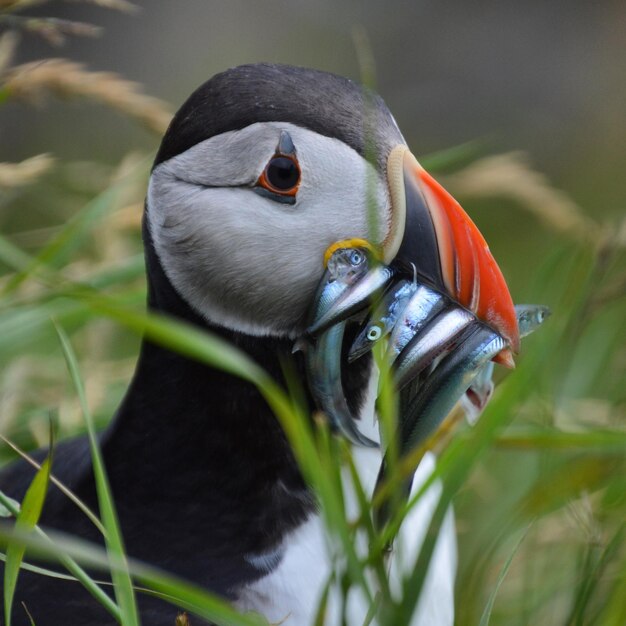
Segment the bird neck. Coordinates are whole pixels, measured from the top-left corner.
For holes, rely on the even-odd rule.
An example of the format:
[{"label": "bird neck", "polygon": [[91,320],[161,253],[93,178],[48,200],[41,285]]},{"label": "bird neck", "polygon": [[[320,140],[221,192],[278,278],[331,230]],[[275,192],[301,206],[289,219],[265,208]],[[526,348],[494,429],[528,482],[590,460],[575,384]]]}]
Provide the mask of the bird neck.
[{"label": "bird neck", "polygon": [[[188,489],[194,481],[205,484],[208,477],[226,476],[252,488],[259,475],[293,484],[302,489],[303,485],[290,448],[280,424],[255,386],[235,376],[196,361],[144,340],[135,375],[106,442],[106,449],[116,456],[116,466],[130,462],[159,475],[159,480],[179,482],[183,472]],[[269,339],[252,338],[216,328],[210,330],[244,351],[273,377],[281,379],[280,364],[281,356],[290,354],[286,343]],[[131,461],[122,461],[125,454]]]},{"label": "bird neck", "polygon": [[[171,511],[172,507],[194,518],[186,524],[219,524],[219,511],[224,510],[252,525],[261,510],[268,519],[280,517],[287,498],[293,520],[305,515],[311,505],[307,490],[280,424],[256,387],[247,381],[184,356],[144,339],[134,378],[112,425],[103,440],[103,449],[113,488],[137,510],[142,501],[151,512],[160,505]],[[208,324],[180,297],[167,278],[153,247],[149,233],[144,222],[144,236],[148,282],[148,308],[169,315],[211,332],[243,351],[277,380],[282,380],[281,359],[291,353],[291,341],[268,338],[252,337]],[[276,496],[276,485],[280,486],[280,497]]]},{"label": "bird neck", "polygon": [[[259,578],[260,574],[247,560],[246,555],[264,554],[280,544],[286,535],[305,521],[315,509],[315,503],[303,479],[281,427],[270,408],[252,384],[144,340],[134,378],[114,422],[103,440],[103,455],[130,553],[137,558],[150,561],[165,543],[173,561],[167,565],[173,571],[227,594],[232,583]],[[273,375],[279,375],[279,357],[282,347],[266,340],[252,341],[248,338],[232,336],[232,340]],[[225,336],[230,333],[212,329]]]}]

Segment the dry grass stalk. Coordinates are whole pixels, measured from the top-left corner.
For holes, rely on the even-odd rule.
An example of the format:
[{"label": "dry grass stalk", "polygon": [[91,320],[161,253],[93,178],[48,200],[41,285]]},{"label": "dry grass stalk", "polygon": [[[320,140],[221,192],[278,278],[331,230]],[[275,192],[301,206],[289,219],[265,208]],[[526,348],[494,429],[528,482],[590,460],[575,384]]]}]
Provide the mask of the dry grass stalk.
[{"label": "dry grass stalk", "polygon": [[115,198],[108,211],[109,217],[125,206],[143,201],[148,178],[151,159],[148,155],[138,152],[130,152],[123,157],[117,166],[111,172],[108,177],[107,188],[115,191]]},{"label": "dry grass stalk", "polygon": [[44,1],[49,1],[47,0],[0,0],[0,10],[10,11],[11,10],[17,10],[26,8],[40,4]]},{"label": "dry grass stalk", "polygon": [[112,214],[107,223],[115,233],[127,233],[136,234],[141,232],[141,228],[144,205],[144,201],[139,201],[127,205]]},{"label": "dry grass stalk", "polygon": [[101,7],[128,13],[135,13],[139,11],[140,7],[126,0],[65,0],[68,2],[92,4]]},{"label": "dry grass stalk", "polygon": [[468,197],[483,197],[494,196],[511,198],[526,210],[534,214],[548,226],[558,231],[583,239],[590,237],[597,239],[600,235],[600,230],[597,224],[585,215],[581,208],[563,192],[553,187],[544,175],[532,169],[525,154],[518,152],[511,152],[478,160],[457,173],[447,177],[447,181],[457,194]]},{"label": "dry grass stalk", "polygon": [[178,614],[175,620],[175,626],[191,626],[188,616],[186,612],[185,612]]},{"label": "dry grass stalk", "polygon": [[[138,189],[140,195],[143,197],[148,176],[149,169],[152,160],[151,155],[142,153],[137,151],[133,151],[125,155],[111,173],[109,181],[109,186],[132,183],[134,184],[134,191],[136,196]],[[121,203],[131,200],[125,200]]]},{"label": "dry grass stalk", "polygon": [[94,242],[94,250],[98,253],[99,265],[106,266],[117,259],[126,257],[134,252],[135,242],[126,235],[140,233],[141,218],[143,211],[143,202],[145,194],[148,162],[145,156],[139,153],[129,153],[121,162],[111,176],[109,188],[116,188],[115,198],[105,217],[99,237]]},{"label": "dry grass stalk", "polygon": [[0,0],[0,11],[3,11],[5,14],[8,13],[16,12],[46,4],[50,2],[50,0]]},{"label": "dry grass stalk", "polygon": [[64,59],[49,59],[29,63],[15,67],[7,75],[4,87],[12,97],[28,101],[41,101],[48,93],[64,99],[83,97],[103,104],[123,114],[133,118],[155,133],[163,134],[172,116],[168,106],[161,100],[141,93],[141,87],[136,83],[123,79],[119,75],[109,72],[92,72],[85,69],[83,65]]},{"label": "dry grass stalk", "polygon": [[[96,5],[101,7],[128,13],[136,13],[140,8],[127,0],[64,0],[67,2],[90,4]],[[20,10],[48,3],[51,0],[0,0],[0,10]]]},{"label": "dry grass stalk", "polygon": [[7,189],[26,185],[32,183],[51,168],[54,162],[54,158],[48,154],[42,154],[30,158],[18,163],[0,163],[0,188]]},{"label": "dry grass stalk", "polygon": [[40,36],[53,46],[60,46],[64,44],[68,36],[96,37],[101,34],[101,28],[92,24],[54,18],[25,18],[18,16],[7,16],[4,21],[26,32]]},{"label": "dry grass stalk", "polygon": [[14,55],[19,39],[19,37],[17,33],[13,31],[8,31],[0,36],[0,77],[10,65],[13,59]]}]

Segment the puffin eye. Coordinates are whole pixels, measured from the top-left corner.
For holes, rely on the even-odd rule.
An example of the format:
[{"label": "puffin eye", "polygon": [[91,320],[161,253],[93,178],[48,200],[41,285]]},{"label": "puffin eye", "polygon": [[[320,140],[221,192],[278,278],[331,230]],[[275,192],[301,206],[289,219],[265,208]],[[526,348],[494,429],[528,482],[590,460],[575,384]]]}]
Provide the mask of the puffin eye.
[{"label": "puffin eye", "polygon": [[257,187],[260,187],[273,194],[295,198],[301,176],[300,168],[296,159],[290,156],[276,154],[271,158],[257,182]]},{"label": "puffin eye", "polygon": [[265,171],[267,180],[275,189],[285,192],[290,190],[297,186],[300,178],[300,172],[298,167],[294,160],[288,157],[282,156],[276,156],[268,164]]}]

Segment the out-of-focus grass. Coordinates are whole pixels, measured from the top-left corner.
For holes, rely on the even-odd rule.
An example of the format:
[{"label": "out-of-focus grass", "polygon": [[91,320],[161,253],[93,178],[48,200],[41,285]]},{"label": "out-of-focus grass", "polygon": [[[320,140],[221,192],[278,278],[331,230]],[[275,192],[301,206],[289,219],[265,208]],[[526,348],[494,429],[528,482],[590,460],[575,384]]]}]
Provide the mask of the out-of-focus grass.
[{"label": "out-of-focus grass", "polygon": [[[493,400],[475,428],[462,427],[441,453],[437,474],[444,482],[444,497],[455,502],[460,553],[457,587],[457,624],[481,624],[616,625],[626,623],[626,427],[626,223],[598,224],[515,155],[480,158],[472,146],[427,157],[423,165],[444,173],[450,189],[475,207],[478,224],[489,223],[482,204],[505,206],[514,222],[532,222],[543,247],[538,255],[525,254],[525,249],[537,249],[533,241],[518,241],[513,231],[489,241],[510,276],[514,300],[549,304],[554,313],[542,329],[524,341],[517,370],[504,376]],[[51,318],[68,331],[85,382],[86,408],[99,427],[107,423],[119,402],[132,373],[140,331],[206,362],[219,363],[256,383],[276,411],[296,449],[303,471],[322,501],[326,522],[347,557],[347,571],[335,575],[375,597],[362,572],[369,566],[382,587],[381,609],[389,625],[404,625],[422,583],[423,568],[418,567],[406,585],[402,601],[391,601],[379,551],[364,559],[351,548],[357,526],[376,544],[367,496],[361,492],[361,524],[345,519],[336,458],[350,460],[348,448],[327,435],[325,428],[312,429],[286,394],[236,353],[190,329],[144,313],[145,292],[141,252],[140,217],[150,158],[131,156],[116,169],[100,164],[57,163],[49,155],[18,164],[0,165],[0,432],[28,451],[47,442],[49,410],[58,411],[61,437],[84,430],[80,403],[70,388]],[[199,591],[130,562],[134,583],[179,596],[179,606],[234,624],[232,614]],[[71,81],[65,81],[66,95],[95,98],[106,92],[103,103],[124,111],[124,99],[138,92],[121,82],[99,74],[73,94]],[[123,572],[125,566],[80,543],[53,537],[56,553],[88,565]],[[9,81],[29,74],[9,69],[11,41],[1,40],[0,47],[0,100],[14,99]],[[152,99],[138,100],[125,112],[141,121],[141,105],[148,107],[144,119],[155,119]],[[37,89],[48,89],[54,83],[54,72],[37,77]],[[49,541],[29,539],[42,552],[50,551]],[[9,446],[0,446],[2,462],[15,456]],[[427,564],[432,543],[427,541],[419,562]],[[125,92],[122,98],[108,92],[116,88]],[[246,615],[239,623],[258,623]]]},{"label": "out-of-focus grass", "polygon": [[[552,304],[554,314],[544,331],[527,340],[521,364],[546,341],[551,347],[533,362],[533,380],[526,393],[512,408],[510,427],[495,440],[457,497],[461,562],[458,589],[459,623],[475,624],[483,606],[487,590],[495,582],[498,570],[524,527],[533,524],[516,556],[494,607],[493,624],[619,624],[624,616],[617,609],[626,559],[623,535],[626,505],[624,405],[625,299],[604,303],[602,294],[612,282],[621,280],[618,258],[623,262],[622,250],[610,251],[615,274],[605,276],[605,254],[579,243],[570,243],[556,252],[533,281],[538,300]],[[497,391],[495,401],[507,393],[508,380]]]},{"label": "out-of-focus grass", "polygon": [[[40,467],[26,493],[19,511],[12,511],[16,518],[15,529],[20,530],[31,530],[36,526],[42,511],[49,482],[51,459],[49,455]],[[7,546],[4,580],[4,616],[7,626],[11,625],[12,608],[19,572],[25,552],[25,546],[16,542]]]}]

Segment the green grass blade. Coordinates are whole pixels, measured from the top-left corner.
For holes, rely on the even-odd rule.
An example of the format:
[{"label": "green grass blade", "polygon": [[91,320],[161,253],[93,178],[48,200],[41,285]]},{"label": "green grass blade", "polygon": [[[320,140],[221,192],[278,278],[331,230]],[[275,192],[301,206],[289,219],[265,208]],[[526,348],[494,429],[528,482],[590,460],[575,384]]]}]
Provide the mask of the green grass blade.
[{"label": "green grass blade", "polygon": [[[104,527],[93,511],[70,490],[51,473],[49,481],[62,491],[64,495],[70,499],[90,520],[104,536],[106,532]],[[40,464],[18,446],[0,433],[0,440],[2,441],[12,449],[24,460],[38,470],[42,467]]]},{"label": "green grass blade", "polygon": [[488,626],[496,597],[512,563],[514,558],[527,535],[531,527],[530,524],[525,530],[515,545],[505,562],[499,574],[495,585],[489,597],[480,621],[478,626]]},{"label": "green grass blade", "polygon": [[626,533],[626,521],[619,526],[615,534],[603,549],[588,576],[581,580],[579,591],[576,595],[572,613],[566,623],[578,626],[585,624],[585,618],[588,605],[609,562],[614,559],[619,552],[623,545],[623,540]]},{"label": "green grass blade", "polygon": [[626,449],[626,432],[615,430],[598,429],[583,432],[563,431],[552,429],[524,429],[516,428],[500,435],[494,442],[496,447],[515,450],[536,450],[540,449],[573,451],[578,450],[586,451],[599,449],[604,453],[612,453],[623,454]]},{"label": "green grass blade", "polygon": [[[94,424],[87,403],[83,384],[75,355],[68,338],[64,331],[58,325],[56,328],[61,344],[68,369],[77,393],[86,424],[92,459],[97,494],[102,521],[106,531],[105,540],[108,552],[123,564],[127,563],[123,542],[118,523],[117,515],[103,461],[97,440]],[[140,624],[131,577],[128,569],[123,566],[111,573],[115,588],[115,596],[121,612],[122,622],[125,626],[136,626]]]},{"label": "green grass blade", "polygon": [[487,152],[487,145],[488,141],[484,139],[473,140],[421,156],[419,160],[423,167],[429,171],[436,172],[446,171],[464,166],[482,156]]},{"label": "green grass blade", "polygon": [[401,602],[391,609],[391,614],[383,623],[395,626],[403,626],[410,623],[419,599],[429,568],[430,561],[435,548],[444,519],[449,510],[451,491],[445,487],[433,514],[412,573],[404,582]]},{"label": "green grass blade", "polygon": [[36,624],[26,605],[22,601],[22,606],[27,615],[28,618],[30,623],[30,626],[36,626]]},{"label": "green grass blade", "polygon": [[0,262],[18,271],[22,271],[27,269],[32,261],[32,257],[24,252],[12,243],[6,238],[0,235]]},{"label": "green grass blade", "polygon": [[139,312],[120,305],[116,300],[89,290],[75,288],[64,295],[83,302],[92,309],[117,321],[127,328],[140,335],[144,335],[159,344],[174,351],[240,377],[258,385],[269,384],[269,377],[252,359],[226,341],[217,337],[190,324],[162,314]]},{"label": "green grass blade", "polygon": [[303,469],[320,498],[323,513],[327,526],[331,533],[340,540],[350,579],[360,586],[368,602],[372,603],[374,598],[373,594],[364,572],[364,566],[357,552],[354,539],[354,533],[346,518],[346,513],[340,465],[336,438],[331,436],[328,425],[325,421],[318,429],[319,458],[305,461]]},{"label": "green grass blade", "polygon": [[326,619],[326,614],[329,596],[330,592],[333,582],[333,574],[331,574],[328,579],[323,589],[317,608],[315,617],[313,621],[312,626],[324,626]]},{"label": "green grass blade", "polygon": [[[373,523],[371,507],[371,503],[367,496],[364,489],[350,450],[348,450],[346,455],[346,462],[348,470],[350,474],[352,485],[359,507],[359,518],[358,528],[362,529],[366,532],[370,549],[368,557],[368,563],[372,566],[377,577],[377,582],[381,592],[381,602],[391,602],[391,594],[385,560],[386,553],[379,551],[375,552],[377,536],[377,533]],[[344,447],[348,448],[348,444],[344,442]]]},{"label": "green grass blade", "polygon": [[125,559],[104,551],[100,546],[56,532],[50,531],[47,539],[22,532],[0,522],[0,548],[11,542],[18,541],[24,543],[32,553],[40,557],[59,560],[64,557],[70,557],[85,566],[107,572],[132,572],[134,578],[142,585],[156,595],[185,610],[195,613],[204,619],[219,626],[267,626],[267,621],[257,614],[241,614],[225,601],[193,584],[145,564]]},{"label": "green grass blade", "polygon": [[[56,579],[70,581],[79,582],[79,580],[74,576],[56,571],[51,569],[33,565],[23,560],[20,567],[23,570]],[[0,561],[6,562],[6,554],[0,552]]]},{"label": "green grass blade", "polygon": [[[37,523],[41,514],[49,482],[51,460],[49,455],[34,477],[25,495],[16,519],[15,525],[18,530],[32,531]],[[11,618],[12,606],[20,568],[27,547],[20,543],[11,543],[7,549],[4,579],[4,609],[6,626],[11,626]],[[7,503],[2,504],[11,510]]]},{"label": "green grass blade", "polygon": [[19,513],[20,507],[19,502],[7,496],[0,490],[0,517],[8,518],[11,517],[16,517]]},{"label": "green grass blade", "polygon": [[[622,626],[626,621],[626,603],[624,599],[626,596],[626,560],[623,559],[616,574],[615,581],[607,600],[605,601],[602,613],[602,619],[598,620],[598,623],[608,626]],[[608,545],[600,561],[600,569],[605,567],[609,559],[613,557],[617,548],[621,546],[624,529],[623,523],[612,541]],[[592,585],[596,584],[595,578]],[[589,593],[594,589],[592,588]]]},{"label": "green grass blade", "polygon": [[[121,616],[119,608],[115,603],[100,587],[98,582],[93,580],[72,558],[65,554],[60,554],[59,559],[60,563],[70,572],[71,576],[55,573],[57,577],[67,579],[75,580],[83,585],[90,594],[119,622],[121,622]],[[5,507],[10,514],[17,517],[20,509],[18,504],[13,500],[0,491],[0,506]],[[20,568],[47,575],[53,575],[50,570],[26,564],[23,561]],[[46,534],[39,526],[35,525],[34,529],[36,534],[50,544],[50,540]]]}]

